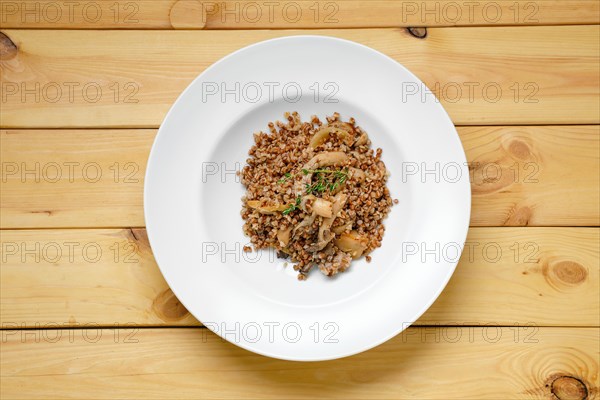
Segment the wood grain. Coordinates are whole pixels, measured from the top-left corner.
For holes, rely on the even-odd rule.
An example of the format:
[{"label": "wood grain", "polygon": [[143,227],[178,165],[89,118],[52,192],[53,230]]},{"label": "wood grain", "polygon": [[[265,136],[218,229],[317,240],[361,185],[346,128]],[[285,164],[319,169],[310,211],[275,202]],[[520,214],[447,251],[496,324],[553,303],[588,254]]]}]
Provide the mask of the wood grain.
[{"label": "wood grain", "polygon": [[175,325],[198,324],[172,293],[155,263],[144,229],[124,229],[120,230],[80,230],[2,231],[1,246],[2,265],[0,271],[3,301],[1,306],[3,321],[12,324],[56,323],[69,326],[90,323],[105,325],[131,322],[144,325],[162,325],[167,323]]},{"label": "wood grain", "polygon": [[[0,318],[4,327],[23,328],[94,325],[101,326],[129,323],[146,326],[173,326],[199,324],[178,301],[162,277],[154,261],[145,230],[141,229],[105,230],[31,230],[2,231],[0,247],[2,262],[1,269]],[[454,276],[440,297],[417,323],[429,325],[451,325],[460,324],[590,326],[600,326],[600,273],[598,246],[600,230],[595,228],[471,228],[464,251]]]},{"label": "wood grain", "polygon": [[25,228],[30,227],[90,227],[143,226],[143,186],[147,160],[156,130],[69,130],[13,131],[0,131],[0,158],[2,166],[0,200],[1,227]]},{"label": "wood grain", "polygon": [[561,394],[563,399],[596,399],[599,391],[599,328],[543,328],[518,331],[510,328],[463,328],[447,331],[429,328],[411,328],[388,342],[364,353],[345,359],[315,363],[301,363],[276,360],[250,353],[220,339],[205,329],[153,329],[129,330],[115,337],[115,330],[72,330],[72,338],[64,331],[2,331],[2,350],[1,398],[21,399],[54,398],[124,399],[195,398],[218,399],[244,398],[293,399],[396,399],[400,398],[431,399],[556,399],[555,394]]},{"label": "wood grain", "polygon": [[[155,135],[156,130],[0,130],[1,189],[0,194],[0,228],[115,227],[144,227],[142,192],[148,153]],[[598,126],[506,126],[502,127],[459,127],[458,130],[470,164],[473,198],[471,226],[546,226],[550,225],[599,226],[600,178],[600,135]]]},{"label": "wood grain", "polygon": [[516,127],[459,127],[458,131],[471,169],[472,204],[471,225],[476,226],[536,226],[561,225],[578,226],[600,226],[600,169],[600,126],[566,126]]},{"label": "wood grain", "polygon": [[[0,0],[0,128],[0,170],[0,399],[72,398],[115,399],[157,398],[422,399],[600,399],[600,228],[600,126],[600,93],[600,3],[596,0],[483,0],[474,2],[449,0],[299,1],[275,2],[272,14],[268,2],[177,0]],[[439,298],[414,326],[383,345],[351,358],[319,363],[293,363],[266,358],[244,351],[210,333],[183,307],[164,280],[153,257],[144,226],[142,193],[147,157],[158,127],[175,98],[198,74],[221,57],[248,44],[280,36],[306,34],[310,32],[354,40],[386,53],[416,73],[437,95],[457,126],[469,161],[473,193],[471,227],[465,250],[453,277]],[[411,33],[404,27],[420,27]]]},{"label": "wood grain", "polygon": [[598,1],[592,0],[571,0],[567,2],[551,0],[484,0],[475,2],[444,0],[425,0],[421,1],[397,0],[357,1],[353,0],[319,1],[289,1],[275,2],[229,1],[210,2],[197,0],[125,0],[74,2],[50,0],[0,0],[0,20],[4,28],[83,29],[271,29],[396,27],[405,26],[464,26],[591,24],[600,22]]},{"label": "wood grain", "polygon": [[[220,58],[246,45],[271,38],[305,33],[299,31],[107,31],[99,35],[93,31],[3,30],[0,84],[2,88],[2,126],[6,128],[23,127],[157,127],[176,97],[200,72]],[[438,96],[455,123],[461,125],[546,124],[599,124],[600,92],[600,30],[598,26],[568,26],[432,28],[425,39],[418,39],[403,29],[315,30],[310,33],[346,38],[373,47],[400,62],[420,77]]]},{"label": "wood grain", "polygon": [[[600,326],[600,251],[598,247],[600,230],[593,228],[530,228],[471,228],[461,260],[449,284],[434,304],[419,320],[419,324],[453,324],[453,320],[462,323],[520,325],[526,324],[551,325]],[[584,306],[577,305],[579,299],[584,299]]]}]

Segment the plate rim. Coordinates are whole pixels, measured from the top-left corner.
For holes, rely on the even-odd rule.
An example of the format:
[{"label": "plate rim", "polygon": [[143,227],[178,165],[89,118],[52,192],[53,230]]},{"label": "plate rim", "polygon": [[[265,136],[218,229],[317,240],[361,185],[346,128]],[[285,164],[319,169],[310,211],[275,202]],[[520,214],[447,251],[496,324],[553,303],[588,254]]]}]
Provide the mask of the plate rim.
[{"label": "plate rim", "polygon": [[[328,35],[300,34],[296,35],[286,35],[259,41],[237,49],[220,58],[199,73],[177,97],[165,115],[158,130],[149,153],[144,179],[143,202],[145,228],[154,259],[163,277],[173,293],[190,314],[200,322],[202,322],[186,305],[184,301],[173,291],[171,283],[154,250],[149,217],[150,213],[147,199],[150,195],[149,184],[153,161],[156,157],[157,144],[164,129],[164,122],[170,118],[175,109],[194,85],[208,73],[230,58],[250,49],[278,41],[308,39],[329,40],[335,42],[341,42],[362,48],[377,56],[382,57],[393,63],[416,80],[433,95],[438,104],[443,116],[452,127],[454,133],[452,137],[458,142],[463,160],[467,162],[466,153],[453,121],[435,93],[415,74],[398,61],[384,53],[371,47],[355,41]],[[356,350],[323,357],[303,358],[296,358],[252,348],[242,341],[235,342],[215,331],[209,326],[202,324],[204,328],[208,329],[224,340],[247,351],[267,357],[289,361],[312,362],[334,360],[348,357],[368,351],[392,339],[414,324],[436,301],[447,286],[457,267],[460,257],[455,261],[451,262],[451,266],[437,289],[428,302],[408,321],[402,322],[400,327],[396,329],[391,333],[376,340],[370,345]],[[466,223],[461,234],[457,233],[463,246],[461,253],[463,252],[470,226],[470,220],[472,209],[472,190],[469,178],[466,188],[469,194],[465,193],[467,201],[465,205]]]}]

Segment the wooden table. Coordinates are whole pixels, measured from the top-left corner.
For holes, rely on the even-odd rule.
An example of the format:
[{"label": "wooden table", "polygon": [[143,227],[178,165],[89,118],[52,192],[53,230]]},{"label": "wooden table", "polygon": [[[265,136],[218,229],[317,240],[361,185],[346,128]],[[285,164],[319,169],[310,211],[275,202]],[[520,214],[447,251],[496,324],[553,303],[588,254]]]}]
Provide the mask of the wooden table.
[{"label": "wooden table", "polygon": [[[599,397],[600,299],[599,247],[600,201],[599,1],[595,0],[364,1],[212,2],[161,0],[0,0],[1,156],[1,399],[68,398],[333,398],[356,399],[395,398],[528,398],[591,399]],[[467,248],[452,279],[440,298],[412,328],[377,348],[346,359],[317,363],[284,362],[255,355],[218,339],[189,314],[165,283],[153,258],[144,227],[142,192],[147,158],[155,133],[172,102],[197,74],[224,55],[249,44],[269,38],[307,33],[330,35],[364,43],[396,59],[418,75],[439,97],[457,126],[472,172],[473,210]]]}]

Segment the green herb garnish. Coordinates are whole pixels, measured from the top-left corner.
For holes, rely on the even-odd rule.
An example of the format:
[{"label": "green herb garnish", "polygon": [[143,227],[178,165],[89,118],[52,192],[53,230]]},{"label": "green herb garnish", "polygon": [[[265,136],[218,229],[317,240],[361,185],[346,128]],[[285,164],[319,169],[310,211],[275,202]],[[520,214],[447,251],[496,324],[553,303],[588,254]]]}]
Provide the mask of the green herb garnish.
[{"label": "green herb garnish", "polygon": [[348,177],[348,173],[345,169],[341,171],[336,171],[324,169],[320,169],[316,170],[303,170],[303,173],[307,174],[311,173],[315,174],[316,179],[315,183],[306,185],[306,194],[318,193],[322,193],[326,190],[333,191],[343,184],[344,184]]},{"label": "green herb garnish", "polygon": [[[345,167],[342,171],[338,171],[323,169],[312,170],[302,169],[303,175],[314,174],[316,181],[311,184],[306,184],[305,189],[305,194],[309,195],[312,194],[321,194],[327,190],[331,191],[335,191],[337,188],[345,183],[348,177],[348,172]],[[287,215],[299,208],[302,198],[301,196],[297,196],[294,204],[290,204],[283,212],[283,215]],[[277,182],[279,183],[284,182],[292,176],[290,173],[286,173],[284,177]]]},{"label": "green herb garnish", "polygon": [[297,196],[296,200],[294,204],[290,204],[282,213],[284,214],[282,215],[287,215],[294,211],[298,209],[301,203],[301,196]]},{"label": "green herb garnish", "polygon": [[285,176],[276,182],[279,184],[286,182],[288,179],[292,177],[292,174],[288,172],[283,175]]}]

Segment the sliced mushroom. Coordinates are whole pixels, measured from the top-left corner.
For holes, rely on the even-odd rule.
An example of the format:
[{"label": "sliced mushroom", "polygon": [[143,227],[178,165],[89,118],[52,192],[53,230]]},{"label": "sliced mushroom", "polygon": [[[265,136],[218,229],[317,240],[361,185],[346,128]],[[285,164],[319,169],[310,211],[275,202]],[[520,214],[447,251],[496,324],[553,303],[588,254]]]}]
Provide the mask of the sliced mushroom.
[{"label": "sliced mushroom", "polygon": [[261,200],[247,200],[247,206],[256,210],[263,214],[273,214],[277,212],[282,212],[291,205],[288,204],[263,205]]},{"label": "sliced mushroom", "polygon": [[312,206],[316,200],[315,196],[311,194],[312,195],[306,195],[301,197],[300,208],[305,211],[312,212]]},{"label": "sliced mushroom", "polygon": [[337,235],[341,234],[351,229],[352,227],[352,222],[348,222],[344,224],[339,226],[337,226],[332,228],[332,231]]},{"label": "sliced mushroom", "polygon": [[356,147],[360,146],[365,145],[368,143],[368,136],[366,132],[362,132],[362,133],[358,138],[354,144],[353,146]]},{"label": "sliced mushroom", "polygon": [[294,237],[300,232],[307,227],[310,227],[314,222],[317,216],[318,215],[314,212],[304,218],[299,224],[295,226],[292,232],[292,237]]},{"label": "sliced mushroom", "polygon": [[289,226],[289,227],[281,229],[277,232],[277,237],[279,241],[280,246],[283,248],[287,247],[288,243],[289,245],[291,230],[292,232],[292,226]]},{"label": "sliced mushroom", "polygon": [[362,170],[358,168],[350,167],[348,170],[348,174],[350,179],[354,179],[360,183],[365,181],[366,177],[366,173]]},{"label": "sliced mushroom", "polygon": [[354,134],[355,133],[355,129],[353,125],[349,123],[340,121],[335,121],[331,123],[328,125],[333,126],[344,130],[350,134]]},{"label": "sliced mushroom", "polygon": [[310,245],[307,249],[310,252],[316,252],[321,250],[333,239],[334,235],[328,227],[323,224],[319,227],[318,238],[317,242]]},{"label": "sliced mushroom", "polygon": [[303,169],[311,170],[314,169],[329,166],[341,164],[347,160],[347,155],[343,152],[321,152],[316,155],[304,165]]},{"label": "sliced mushroom", "polygon": [[356,231],[352,231],[347,233],[342,233],[339,237],[334,240],[335,245],[341,250],[351,255],[355,259],[361,256],[368,245],[368,239],[360,235]]},{"label": "sliced mushroom", "polygon": [[329,201],[320,198],[316,198],[312,206],[314,212],[318,215],[327,218],[331,218],[332,216],[333,209],[332,208],[333,204]]},{"label": "sliced mushroom", "polygon": [[320,145],[327,141],[327,140],[331,134],[335,134],[347,144],[351,145],[353,141],[352,132],[347,130],[339,127],[329,125],[329,126],[321,128],[320,130],[315,133],[311,139],[309,146],[314,149]]},{"label": "sliced mushroom", "polygon": [[333,239],[334,235],[331,231],[331,227],[337,215],[343,207],[347,199],[347,195],[343,193],[338,193],[334,198],[334,202],[332,208],[332,217],[328,218],[324,218],[319,228],[317,242],[309,246],[308,251],[314,252],[322,249]]},{"label": "sliced mushroom", "polygon": [[325,142],[329,137],[331,133],[333,133],[334,128],[328,126],[320,129],[313,135],[310,141],[309,146],[313,149],[314,149]]}]

